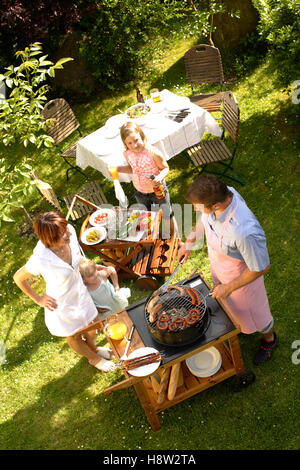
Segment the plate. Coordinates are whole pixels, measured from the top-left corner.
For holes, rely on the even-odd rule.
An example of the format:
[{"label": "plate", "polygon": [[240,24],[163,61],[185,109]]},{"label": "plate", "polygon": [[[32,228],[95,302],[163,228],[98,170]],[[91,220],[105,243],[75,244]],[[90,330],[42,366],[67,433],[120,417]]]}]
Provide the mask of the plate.
[{"label": "plate", "polygon": [[89,221],[90,224],[95,227],[104,226],[111,220],[111,218],[115,216],[115,212],[113,210],[104,208],[98,210],[91,214]]},{"label": "plate", "polygon": [[[91,227],[83,232],[81,236],[81,240],[84,244],[89,245],[94,245],[99,243],[105,239],[106,237],[106,229],[103,227]],[[97,241],[89,241],[88,242],[87,237],[91,232],[95,232],[94,231],[97,233],[98,239]]]},{"label": "plate", "polygon": [[164,110],[164,106],[162,102],[157,102],[159,103],[152,104],[151,109],[151,113],[156,114],[156,113],[160,113]]},{"label": "plate", "polygon": [[105,138],[110,139],[111,139],[119,135],[120,133],[120,128],[114,125],[109,125],[104,127],[104,134]]},{"label": "plate", "polygon": [[120,128],[126,121],[126,114],[118,114],[113,116],[106,121],[105,126],[110,127],[115,127]]},{"label": "plate", "polygon": [[222,362],[221,353],[214,347],[212,347],[190,357],[186,360],[186,364],[189,369],[193,375],[200,377],[207,377],[212,375],[218,371],[221,366]]},{"label": "plate", "polygon": [[161,122],[161,118],[159,117],[150,116],[146,118],[146,124],[145,124],[147,128],[151,129],[155,129],[161,127],[162,123]]},{"label": "plate", "polygon": [[109,155],[114,153],[114,147],[111,142],[106,142],[103,140],[97,144],[97,148],[96,153],[97,155],[104,156]]},{"label": "plate", "polygon": [[[134,376],[141,377],[149,375],[153,373],[159,366],[161,361],[158,361],[153,363],[133,369],[128,371],[128,373]],[[153,348],[149,347],[144,347],[136,350],[129,354],[128,359],[131,359],[139,357],[147,354],[154,353],[158,353],[159,351]]]},{"label": "plate", "polygon": [[178,111],[182,109],[189,108],[191,104],[189,98],[185,97],[177,97],[174,99],[168,99],[165,104],[165,108],[169,111]]}]

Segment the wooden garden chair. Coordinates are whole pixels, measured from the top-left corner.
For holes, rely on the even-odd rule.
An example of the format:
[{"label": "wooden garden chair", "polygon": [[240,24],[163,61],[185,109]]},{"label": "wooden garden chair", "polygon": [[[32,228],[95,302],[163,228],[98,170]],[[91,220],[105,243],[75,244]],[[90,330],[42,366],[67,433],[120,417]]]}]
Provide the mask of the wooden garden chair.
[{"label": "wooden garden chair", "polygon": [[[60,98],[49,101],[44,107],[42,113],[44,119],[53,119],[52,123],[48,127],[47,132],[54,140],[54,142],[58,150],[65,161],[69,166],[66,173],[68,181],[75,173],[79,172],[87,178],[84,172],[75,164],[72,162],[76,162],[76,146],[78,141],[83,137],[80,128],[80,124],[71,108],[64,98]],[[65,146],[63,142],[74,133],[74,135],[71,144]]]},{"label": "wooden garden chair", "polygon": [[91,209],[97,210],[101,205],[108,204],[107,199],[102,190],[98,182],[90,182],[78,189],[75,193],[64,196],[62,198],[56,195],[51,185],[41,180],[35,172],[31,170],[30,174],[32,179],[35,181],[37,189],[43,198],[59,212],[64,213],[60,203],[62,203],[66,205],[68,212],[66,218],[75,222],[88,214]]},{"label": "wooden garden chair", "polygon": [[[187,154],[200,173],[207,171],[207,166],[214,163],[221,164],[224,168],[223,172],[208,171],[211,173],[222,176],[225,176],[244,185],[243,181],[233,168],[233,161],[237,150],[240,118],[240,112],[238,104],[234,95],[232,92],[225,92],[223,102],[221,123],[223,129],[221,137],[217,137],[209,140],[203,140],[197,144],[187,149]],[[227,145],[231,139],[234,142],[232,152]],[[230,176],[226,174],[229,170],[235,176]]]},{"label": "wooden garden chair", "polygon": [[[187,80],[191,87],[192,91],[192,95],[189,97],[191,101],[209,112],[220,111],[223,98],[223,88],[224,76],[221,56],[218,48],[204,44],[200,44],[190,49],[185,53],[184,58]],[[204,93],[196,94],[194,87],[199,86],[205,84],[219,84],[219,91],[215,93]]]}]

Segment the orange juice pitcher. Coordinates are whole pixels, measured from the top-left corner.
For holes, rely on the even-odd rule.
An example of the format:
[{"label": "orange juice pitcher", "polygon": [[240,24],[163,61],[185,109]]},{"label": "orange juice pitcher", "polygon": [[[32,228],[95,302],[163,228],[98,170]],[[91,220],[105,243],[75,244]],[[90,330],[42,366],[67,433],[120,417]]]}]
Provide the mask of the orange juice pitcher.
[{"label": "orange juice pitcher", "polygon": [[114,340],[122,340],[126,334],[127,333],[127,329],[126,324],[119,319],[117,315],[116,315],[109,317],[109,318],[104,328],[104,331],[107,336]]}]

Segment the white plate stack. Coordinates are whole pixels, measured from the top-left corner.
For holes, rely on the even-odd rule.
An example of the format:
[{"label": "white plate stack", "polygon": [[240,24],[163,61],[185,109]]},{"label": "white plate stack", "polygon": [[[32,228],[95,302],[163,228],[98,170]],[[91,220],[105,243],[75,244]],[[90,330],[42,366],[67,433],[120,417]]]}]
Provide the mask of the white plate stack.
[{"label": "white plate stack", "polygon": [[205,350],[190,357],[186,360],[186,364],[192,374],[198,377],[208,377],[216,373],[220,369],[222,362],[222,358],[220,352],[215,347],[211,347]]}]

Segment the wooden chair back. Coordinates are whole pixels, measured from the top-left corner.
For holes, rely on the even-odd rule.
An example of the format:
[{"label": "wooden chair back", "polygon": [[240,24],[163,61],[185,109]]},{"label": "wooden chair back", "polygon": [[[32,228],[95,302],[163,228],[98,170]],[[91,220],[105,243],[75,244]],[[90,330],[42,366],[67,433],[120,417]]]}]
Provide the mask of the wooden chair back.
[{"label": "wooden chair back", "polygon": [[35,181],[35,184],[37,189],[43,198],[47,202],[55,208],[58,212],[62,214],[63,211],[59,202],[52,187],[47,183],[41,180],[36,173],[32,170],[30,173],[31,178]]},{"label": "wooden chair back", "polygon": [[185,53],[184,58],[187,80],[190,85],[196,85],[218,83],[222,84],[224,80],[223,67],[220,53],[218,48],[204,44],[200,44],[190,49]]},{"label": "wooden chair back", "polygon": [[54,140],[56,146],[63,141],[69,136],[76,130],[79,129],[80,125],[74,113],[69,105],[64,98],[59,98],[50,101],[45,105],[42,114],[45,120],[48,119],[54,119],[54,122],[48,126],[48,133]]},{"label": "wooden chair back", "polygon": [[240,118],[240,111],[235,95],[231,92],[225,92],[224,95],[222,114],[222,127],[226,130],[236,144],[238,142],[238,138]]},{"label": "wooden chair back", "polygon": [[[101,205],[108,204],[107,199],[98,183],[94,181],[88,183],[76,191],[76,194],[73,193],[62,198],[68,211],[67,220],[70,218],[72,221],[76,221],[87,214],[90,210],[97,210]],[[47,183],[41,180],[33,169],[30,173],[31,178],[35,181],[37,189],[43,198],[45,200],[56,209],[59,213],[63,214],[63,211],[59,201],[52,187]]]},{"label": "wooden chair back", "polygon": [[108,204],[107,199],[102,190],[98,182],[93,181],[88,183],[77,191],[76,190],[76,194],[69,195],[63,198],[65,202],[68,209],[68,219],[70,216],[72,220],[76,220],[86,215],[92,209],[96,210],[102,205]]}]

